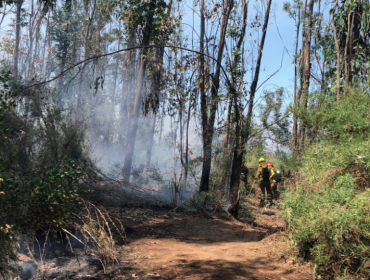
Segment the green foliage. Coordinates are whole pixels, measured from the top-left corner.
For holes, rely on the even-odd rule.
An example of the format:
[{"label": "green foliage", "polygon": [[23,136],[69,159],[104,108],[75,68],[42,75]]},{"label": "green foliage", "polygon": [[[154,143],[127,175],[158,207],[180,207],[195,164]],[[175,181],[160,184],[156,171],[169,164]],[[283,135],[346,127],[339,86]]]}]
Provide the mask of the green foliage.
[{"label": "green foliage", "polygon": [[[1,177],[0,180],[0,276],[5,277],[9,272],[14,272],[14,268],[10,266],[11,261],[16,261],[16,255],[14,249],[12,226],[7,223],[5,219],[6,212],[4,210],[6,192],[3,191],[4,181]],[[11,110],[15,106],[15,102],[11,99],[16,95],[8,91],[9,87],[7,83],[9,79],[10,73],[8,72],[0,76],[0,81],[2,84],[2,90],[0,90],[0,144],[7,140],[6,131],[2,123],[4,120],[4,114]]]},{"label": "green foliage", "polygon": [[170,34],[173,26],[167,22],[167,18],[166,14],[167,4],[165,0],[151,1],[130,0],[126,1],[122,1],[123,12],[121,15],[121,17],[124,21],[128,30],[136,27],[141,26],[143,34],[150,35],[151,39],[156,42],[163,40],[163,36]]},{"label": "green foliage", "polygon": [[5,5],[9,5],[13,4],[17,2],[16,0],[0,0],[0,8],[1,8]]},{"label": "green foliage", "polygon": [[293,0],[293,3],[288,2],[284,2],[283,6],[283,10],[288,13],[290,17],[296,21],[296,24],[300,24],[297,20],[298,14],[300,9],[302,8],[303,4],[301,0]]},{"label": "green foliage", "polygon": [[[79,180],[84,174],[85,167],[81,162],[82,154],[77,152],[81,149],[79,137],[75,138],[77,133],[66,124],[62,122],[61,111],[49,108],[45,110],[30,110],[31,114],[29,115],[30,123],[19,117],[13,109],[23,100],[28,98],[26,93],[12,93],[10,86],[10,72],[0,74],[0,196],[0,275],[5,275],[14,271],[14,263],[16,256],[14,252],[17,236],[22,233],[29,233],[37,229],[49,228],[53,231],[70,226],[75,218],[74,213],[81,203],[80,197]],[[31,117],[35,117],[44,120],[45,125],[34,129],[34,121]],[[28,100],[27,106],[37,108],[37,100]],[[45,111],[49,111],[48,118],[42,118]],[[33,92],[32,97],[37,98],[37,93]],[[25,94],[22,98],[18,98],[20,94]]]},{"label": "green foliage", "polygon": [[370,144],[368,140],[370,135],[370,97],[361,91],[352,89],[343,96],[339,103],[336,102],[329,97],[322,105],[321,109],[311,112],[313,117],[312,126],[318,128],[318,135],[321,141],[307,148],[298,171],[302,179],[289,187],[284,201],[285,217],[293,233],[292,244],[299,248],[300,256],[315,263],[317,268],[317,273],[330,277],[356,274],[364,279],[370,278],[370,218],[368,214],[370,210],[369,197],[370,189]]},{"label": "green foliage", "polygon": [[63,6],[54,12],[52,18],[53,19],[51,28],[49,30],[49,35],[53,41],[52,51],[54,58],[51,65],[48,65],[53,72],[55,68],[60,68],[58,72],[64,71],[65,67],[76,60],[78,50],[82,44],[81,33],[81,26],[82,16],[78,14],[74,14],[72,11],[72,4],[70,1],[66,1]]},{"label": "green foliage", "polygon": [[[272,135],[272,140],[279,144],[279,145],[275,145],[279,148],[279,146],[289,146],[290,140],[290,133],[289,128],[290,124],[288,118],[278,121],[281,117],[288,112],[282,112],[284,95],[283,97],[284,89],[280,88],[274,92],[266,93],[265,104],[260,106],[262,111],[261,114],[262,125],[266,130],[266,132],[270,132]],[[268,124],[276,122],[276,125],[270,126]]]},{"label": "green foliage", "polygon": [[338,104],[335,97],[328,95],[320,98],[315,106],[311,106],[310,111],[307,112],[305,118],[309,129],[317,131],[320,139],[328,141],[337,141],[341,142],[358,138],[366,139],[370,130],[370,119],[368,107],[370,100],[369,96],[356,89],[349,89]]},{"label": "green foliage", "polygon": [[[340,61],[341,67],[340,76],[341,84],[343,84],[345,77],[344,69],[345,63],[346,46],[348,45],[347,36],[348,38],[348,18],[349,16],[353,17],[355,14],[355,17],[350,25],[352,30],[350,33],[355,38],[352,38],[351,46],[347,49],[351,51],[348,62],[350,71],[349,76],[349,81],[355,85],[368,82],[366,72],[367,74],[370,68],[369,57],[369,45],[367,39],[370,33],[370,25],[369,2],[365,1],[349,0],[340,5],[336,11],[330,10],[330,13],[333,14],[335,27],[337,32],[337,36],[340,52]],[[326,26],[324,35],[320,38],[320,45],[323,50],[322,52],[329,70],[325,74],[330,88],[333,93],[336,89],[336,80],[337,66],[333,66],[337,64],[337,54],[333,32],[332,23]]]}]

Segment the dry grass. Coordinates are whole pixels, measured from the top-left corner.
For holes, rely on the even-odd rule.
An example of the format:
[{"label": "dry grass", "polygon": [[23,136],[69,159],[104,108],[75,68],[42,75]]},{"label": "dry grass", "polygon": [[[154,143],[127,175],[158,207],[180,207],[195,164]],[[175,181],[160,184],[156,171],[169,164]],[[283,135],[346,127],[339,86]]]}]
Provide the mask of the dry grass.
[{"label": "dry grass", "polygon": [[83,237],[83,241],[78,238],[66,229],[62,229],[70,236],[86,246],[90,251],[96,255],[103,268],[105,273],[107,268],[110,264],[118,263],[119,259],[118,260],[119,254],[116,245],[116,240],[125,242],[126,238],[123,226],[119,219],[110,214],[106,209],[101,206],[97,206],[88,201],[84,200],[84,207],[79,215],[75,215],[80,219],[80,224],[76,224],[76,228],[80,231]]}]

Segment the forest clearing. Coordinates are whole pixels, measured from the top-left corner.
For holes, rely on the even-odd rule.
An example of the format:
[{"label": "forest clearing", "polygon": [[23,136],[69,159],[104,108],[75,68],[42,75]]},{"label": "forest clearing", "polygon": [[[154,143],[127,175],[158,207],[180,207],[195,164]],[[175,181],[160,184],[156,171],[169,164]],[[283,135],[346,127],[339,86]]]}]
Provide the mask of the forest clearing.
[{"label": "forest clearing", "polygon": [[0,280],[89,279],[310,279],[345,280],[370,279],[370,5],[367,0],[0,0]]}]

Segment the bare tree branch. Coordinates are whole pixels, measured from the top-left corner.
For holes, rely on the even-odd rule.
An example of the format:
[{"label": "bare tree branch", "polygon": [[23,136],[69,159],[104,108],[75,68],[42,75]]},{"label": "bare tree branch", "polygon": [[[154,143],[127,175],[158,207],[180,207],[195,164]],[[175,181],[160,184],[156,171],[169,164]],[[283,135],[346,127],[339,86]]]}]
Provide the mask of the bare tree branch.
[{"label": "bare tree branch", "polygon": [[291,115],[293,113],[291,112],[283,116],[279,119],[272,123],[271,123],[262,129],[261,129],[254,133],[249,136],[248,140],[250,139],[257,134],[268,128],[282,120],[287,117]]},{"label": "bare tree branch", "polygon": [[90,57],[84,60],[78,62],[69,67],[54,77],[48,80],[30,85],[22,88],[23,90],[31,88],[37,86],[49,83],[55,80],[64,75],[68,72],[79,66],[90,62],[98,59],[104,57],[110,56],[118,53],[132,50],[136,49],[155,48],[172,48],[179,49],[199,54],[201,54],[211,59],[217,63],[220,67],[226,79],[229,86],[231,87],[232,85],[223,66],[217,60],[217,59],[210,55],[194,50],[178,46],[165,45],[161,46],[157,45],[149,45],[145,46],[137,46],[123,49],[108,53]]}]

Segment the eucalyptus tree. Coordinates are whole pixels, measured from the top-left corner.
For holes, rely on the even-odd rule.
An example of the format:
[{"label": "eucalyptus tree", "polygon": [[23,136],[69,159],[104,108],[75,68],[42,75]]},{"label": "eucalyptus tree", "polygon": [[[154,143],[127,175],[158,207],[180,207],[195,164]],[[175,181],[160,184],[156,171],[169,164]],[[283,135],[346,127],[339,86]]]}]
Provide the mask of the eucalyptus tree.
[{"label": "eucalyptus tree", "polygon": [[[148,46],[150,42],[162,35],[164,32],[168,32],[169,30],[168,26],[166,25],[169,12],[167,14],[168,5],[164,0],[160,0],[144,2],[139,0],[130,0],[123,3],[124,11],[121,18],[126,21],[126,27],[131,28],[132,26],[139,31],[141,46]],[[139,70],[137,74],[136,90],[134,102],[130,117],[128,130],[127,133],[127,140],[124,163],[123,177],[125,181],[129,181],[131,172],[136,136],[141,108],[143,97],[143,89],[145,74],[147,66],[147,56],[150,50],[146,47],[141,49],[139,61]]]},{"label": "eucalyptus tree", "polygon": [[[289,17],[293,19],[295,23],[296,32],[295,41],[294,64],[294,107],[298,107],[299,100],[297,100],[298,84],[299,62],[299,55],[298,51],[299,41],[299,37],[301,25],[301,20],[302,4],[303,6],[302,0],[294,0],[293,3],[285,2],[283,9],[288,13]],[[297,113],[295,110],[293,113],[292,142],[291,143],[291,149],[294,153],[297,148],[298,119]]]},{"label": "eucalyptus tree", "polygon": [[234,121],[235,125],[235,145],[233,151],[232,169],[231,173],[230,188],[230,205],[227,211],[236,218],[238,216],[238,212],[240,196],[240,190],[239,188],[241,171],[245,149],[245,145],[251,136],[252,134],[252,122],[253,112],[255,104],[254,99],[256,94],[260,71],[263,51],[266,37],[271,8],[272,0],[268,0],[264,17],[264,22],[262,28],[262,32],[261,41],[258,48],[258,54],[255,66],[255,70],[249,92],[247,92],[248,100],[247,113],[245,117],[242,114],[240,110],[240,104],[238,104],[238,90],[234,87],[229,87],[232,90],[234,111],[235,117]]},{"label": "eucalyptus tree", "polygon": [[[206,72],[203,53],[200,55],[200,90],[201,112],[202,131],[203,149],[203,155],[204,153],[202,175],[200,185],[200,192],[209,190],[209,181],[211,169],[212,153],[212,142],[214,134],[214,128],[217,110],[219,103],[219,96],[220,82],[221,68],[226,39],[227,29],[231,12],[234,6],[234,0],[228,0],[223,3],[222,12],[222,18],[220,28],[220,32],[217,49],[217,54],[215,72],[212,78],[211,89],[209,94],[207,94],[206,85],[205,72]],[[200,53],[204,52],[205,21],[204,18],[205,16],[204,1],[201,1],[201,19],[200,42]],[[210,105],[208,105],[208,99],[210,99]]]},{"label": "eucalyptus tree", "polygon": [[[284,109],[284,93],[285,89],[282,87],[272,91],[265,92],[265,102],[261,106],[261,110],[260,117],[262,125],[266,134],[261,137],[272,141],[277,148],[276,150],[279,151],[281,147],[286,148],[290,147],[292,134],[290,130],[290,122],[288,118],[280,119],[287,114],[287,111],[283,111]],[[270,126],[271,123],[277,124],[274,126]]]},{"label": "eucalyptus tree", "polygon": [[[164,62],[164,46],[167,42],[171,34],[176,34],[174,31],[174,25],[172,24],[171,13],[173,2],[172,0],[169,0],[166,13],[163,18],[164,21],[167,25],[168,30],[166,32],[162,32],[155,38],[153,38],[153,43],[160,46],[155,50],[154,59],[154,64],[151,73],[153,73],[153,83],[151,89],[149,93],[146,97],[145,104],[145,114],[147,114],[149,108],[152,113],[150,128],[150,132],[148,144],[147,148],[147,152],[145,164],[146,168],[150,166],[154,137],[157,115],[160,105],[161,93],[166,86],[166,82],[164,78],[164,70],[163,66]],[[177,33],[177,35],[180,31],[180,29]],[[180,27],[178,25],[178,30]]]},{"label": "eucalyptus tree", "polygon": [[368,1],[364,0],[349,0],[345,1],[336,1],[336,3],[330,11],[331,17],[331,24],[326,25],[326,34],[321,39],[321,44],[325,61],[329,68],[326,73],[326,77],[329,81],[330,90],[336,88],[337,100],[344,93],[346,88],[352,84],[354,85],[359,84],[364,87],[368,82],[368,74],[370,69],[369,58],[370,47],[368,41],[370,34],[370,24],[369,9],[370,5]]},{"label": "eucalyptus tree", "polygon": [[[61,8],[56,11],[53,15],[53,25],[50,31],[54,44],[53,48],[54,58],[56,59],[53,61],[59,65],[59,71],[61,72],[65,71],[66,65],[73,63],[77,57],[77,52],[79,47],[82,43],[80,39],[80,29],[79,23],[81,19],[79,15],[74,14],[72,10],[72,6],[73,2],[70,0],[66,0]],[[57,90],[59,94],[62,89],[64,82],[64,75],[58,79]]]},{"label": "eucalyptus tree", "polygon": [[14,52],[13,65],[14,71],[14,75],[16,76],[18,75],[18,71],[19,51],[20,38],[21,20],[21,13],[22,7],[24,0],[17,0],[16,3],[16,18],[15,35]]},{"label": "eucalyptus tree", "polygon": [[[21,15],[22,9],[22,7],[25,1],[23,0],[3,0],[1,1],[0,2],[0,7],[1,7],[5,4],[15,4],[16,8],[15,29],[15,38],[14,45],[13,58],[13,62],[14,76],[17,76],[19,71],[19,54],[20,36],[22,21]],[[42,0],[38,2],[42,5],[42,13],[45,14],[56,5],[56,0]]]},{"label": "eucalyptus tree", "polygon": [[[308,101],[309,88],[311,75],[311,42],[313,26],[313,22],[314,0],[310,0],[307,7],[307,0],[305,0],[303,14],[303,18],[307,23],[303,32],[302,33],[302,51],[300,64],[302,65],[301,82],[301,88],[298,94],[298,98],[301,107],[304,111],[307,107]],[[298,130],[298,136],[297,155],[299,158],[302,154],[305,137],[306,127],[305,119],[301,119]]]}]

